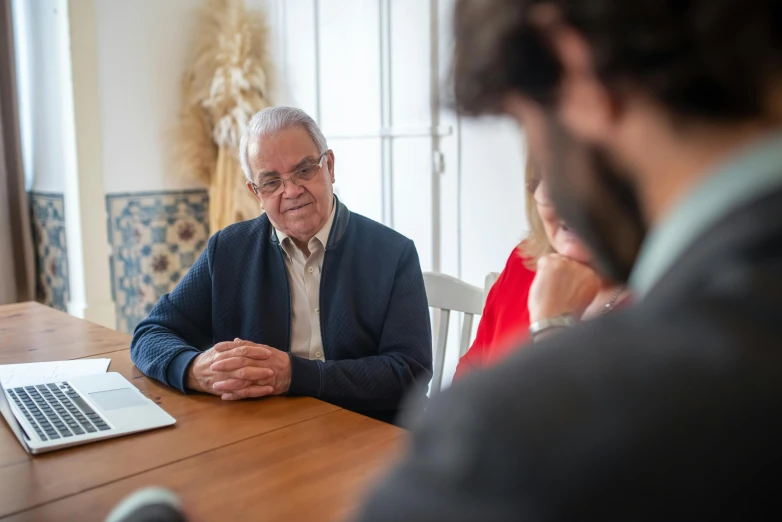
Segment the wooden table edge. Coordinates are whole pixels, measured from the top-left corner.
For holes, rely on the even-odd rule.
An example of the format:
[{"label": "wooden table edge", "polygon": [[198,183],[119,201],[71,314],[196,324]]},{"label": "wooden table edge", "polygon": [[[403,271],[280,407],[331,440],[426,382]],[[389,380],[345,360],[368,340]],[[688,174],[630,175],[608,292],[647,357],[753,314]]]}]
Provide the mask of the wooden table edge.
[{"label": "wooden table edge", "polygon": [[[24,509],[4,514],[0,517],[0,521],[21,515],[27,512],[55,502],[86,493],[102,487],[129,479],[133,477],[154,471],[162,468],[180,463],[200,456],[254,439],[265,436],[284,429],[304,423],[323,416],[335,414],[343,411],[342,407],[337,409],[313,415],[305,419],[270,430],[266,432],[254,435],[228,443],[213,447],[185,457],[124,476],[116,479],[92,486],[70,494],[64,495],[34,504]],[[398,437],[404,436],[404,433],[399,433]]]}]

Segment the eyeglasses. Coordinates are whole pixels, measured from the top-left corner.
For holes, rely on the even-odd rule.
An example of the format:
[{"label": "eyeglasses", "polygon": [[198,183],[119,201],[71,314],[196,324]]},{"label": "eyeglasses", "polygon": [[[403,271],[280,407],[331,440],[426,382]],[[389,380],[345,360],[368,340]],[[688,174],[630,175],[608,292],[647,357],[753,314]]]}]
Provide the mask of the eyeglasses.
[{"label": "eyeglasses", "polygon": [[320,156],[317,163],[305,165],[288,174],[287,179],[282,177],[271,179],[259,185],[252,183],[252,187],[255,193],[267,198],[275,197],[284,191],[286,181],[293,182],[296,186],[301,186],[312,180],[318,173],[322,167],[324,158],[328,151],[324,151]]}]

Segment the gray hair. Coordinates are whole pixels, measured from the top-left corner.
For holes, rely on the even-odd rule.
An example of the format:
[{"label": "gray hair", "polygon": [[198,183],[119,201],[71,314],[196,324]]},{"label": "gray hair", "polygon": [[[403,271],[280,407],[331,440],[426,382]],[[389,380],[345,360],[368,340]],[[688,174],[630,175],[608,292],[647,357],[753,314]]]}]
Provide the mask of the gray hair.
[{"label": "gray hair", "polygon": [[275,134],[283,130],[299,125],[305,129],[314,142],[320,153],[326,152],[328,148],[325,137],[313,119],[301,109],[290,107],[280,106],[266,108],[254,114],[249,121],[240,140],[239,157],[241,165],[247,179],[252,182],[252,173],[249,162],[248,149],[250,143],[267,136]]}]

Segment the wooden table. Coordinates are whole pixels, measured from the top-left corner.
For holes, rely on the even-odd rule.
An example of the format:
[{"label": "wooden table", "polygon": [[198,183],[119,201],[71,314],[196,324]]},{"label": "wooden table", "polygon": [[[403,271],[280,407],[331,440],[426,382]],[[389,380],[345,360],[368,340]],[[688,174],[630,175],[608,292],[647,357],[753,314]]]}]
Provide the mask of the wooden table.
[{"label": "wooden table", "polygon": [[119,372],[178,420],[176,426],[70,448],[34,457],[27,454],[2,420],[0,430],[0,521],[102,520],[116,503],[137,488],[152,485],[166,486],[181,495],[194,521],[252,520],[322,521],[347,519],[366,490],[399,451],[405,431],[314,399],[275,397],[254,401],[224,402],[216,397],[201,395],[186,396],[143,376],[129,358],[130,337],[35,303],[24,304],[0,306],[0,364],[94,357],[112,358],[109,370]]}]

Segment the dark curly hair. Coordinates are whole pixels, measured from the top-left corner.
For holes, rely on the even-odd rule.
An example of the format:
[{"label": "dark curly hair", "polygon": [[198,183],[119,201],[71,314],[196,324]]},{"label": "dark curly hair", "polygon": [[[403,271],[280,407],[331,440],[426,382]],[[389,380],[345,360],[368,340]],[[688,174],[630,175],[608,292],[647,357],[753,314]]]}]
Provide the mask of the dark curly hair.
[{"label": "dark curly hair", "polygon": [[782,80],[782,0],[459,0],[454,13],[455,51],[452,72],[456,107],[465,114],[500,113],[503,94],[518,92],[548,106],[555,102],[562,68],[542,32],[530,22],[530,11],[543,3],[556,8],[562,21],[579,32],[591,48],[596,72],[608,88],[617,93],[636,88],[656,101],[673,115],[694,119],[729,122],[777,116],[781,101],[772,99],[772,88]]}]

